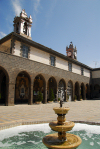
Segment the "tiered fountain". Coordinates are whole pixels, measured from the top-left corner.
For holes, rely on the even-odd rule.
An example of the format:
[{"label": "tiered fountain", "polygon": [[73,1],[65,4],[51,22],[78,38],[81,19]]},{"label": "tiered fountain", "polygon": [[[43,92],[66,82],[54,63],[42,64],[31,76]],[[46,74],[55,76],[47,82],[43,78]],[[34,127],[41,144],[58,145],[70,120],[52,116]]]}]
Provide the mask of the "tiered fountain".
[{"label": "tiered fountain", "polygon": [[50,134],[44,137],[42,141],[43,141],[44,145],[50,149],[75,149],[80,145],[82,141],[80,137],[77,136],[72,134],[66,133],[66,131],[70,131],[74,126],[75,125],[74,122],[68,121],[66,121],[65,115],[67,114],[70,109],[65,107],[62,107],[62,99],[60,102],[60,107],[56,108],[53,108],[53,109],[58,116],[57,121],[51,122],[50,121],[49,125],[51,128],[53,130],[59,133]]}]

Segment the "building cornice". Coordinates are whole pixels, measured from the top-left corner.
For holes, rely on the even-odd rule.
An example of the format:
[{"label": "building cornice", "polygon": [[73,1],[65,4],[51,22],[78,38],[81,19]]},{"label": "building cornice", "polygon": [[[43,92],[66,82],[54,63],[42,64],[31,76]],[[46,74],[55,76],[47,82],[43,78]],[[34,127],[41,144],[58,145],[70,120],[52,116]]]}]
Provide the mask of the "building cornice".
[{"label": "building cornice", "polygon": [[93,69],[91,70],[93,71],[100,71],[100,68],[95,68]]},{"label": "building cornice", "polygon": [[0,40],[0,44],[1,44],[6,41],[10,39],[10,38],[14,38],[14,39],[19,41],[22,42],[23,42],[30,45],[31,46],[32,46],[46,52],[52,54],[61,58],[65,60],[80,66],[81,67],[88,69],[91,70],[89,71],[95,70],[90,67],[76,60],[70,58],[56,51],[55,51],[52,49],[38,43],[30,39],[28,39],[23,36],[13,32],[9,34]]}]

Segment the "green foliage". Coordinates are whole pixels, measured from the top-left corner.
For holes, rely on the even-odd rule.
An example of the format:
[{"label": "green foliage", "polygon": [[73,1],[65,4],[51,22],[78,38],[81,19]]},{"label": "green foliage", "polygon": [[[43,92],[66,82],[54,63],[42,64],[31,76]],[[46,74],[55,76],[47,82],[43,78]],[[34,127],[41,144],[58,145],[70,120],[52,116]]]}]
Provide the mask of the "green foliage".
[{"label": "green foliage", "polygon": [[43,96],[41,92],[39,91],[38,95],[37,96],[37,101],[40,101],[38,102],[43,101]]},{"label": "green foliage", "polygon": [[77,100],[77,96],[75,94],[74,99],[75,100]]},{"label": "green foliage", "polygon": [[55,97],[54,96],[53,90],[51,88],[50,95],[50,101],[53,101]]},{"label": "green foliage", "polygon": [[67,101],[69,99],[69,95],[67,95]]},{"label": "green foliage", "polygon": [[80,95],[80,99],[82,99],[82,95]]},{"label": "green foliage", "polygon": [[58,101],[60,101],[60,98],[58,98]]}]

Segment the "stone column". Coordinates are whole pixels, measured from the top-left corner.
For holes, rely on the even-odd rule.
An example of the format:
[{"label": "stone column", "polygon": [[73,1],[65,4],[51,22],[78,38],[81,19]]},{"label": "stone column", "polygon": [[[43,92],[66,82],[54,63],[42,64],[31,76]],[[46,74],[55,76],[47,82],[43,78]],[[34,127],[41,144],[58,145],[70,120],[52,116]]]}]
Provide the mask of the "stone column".
[{"label": "stone column", "polygon": [[90,85],[88,85],[88,99],[90,99]]},{"label": "stone column", "polygon": [[0,80],[0,95],[1,93],[1,78]]},{"label": "stone column", "polygon": [[57,86],[56,95],[56,99],[58,102],[58,87],[59,83],[57,81]]},{"label": "stone column", "polygon": [[80,90],[81,86],[79,83],[79,85],[78,96],[78,100],[80,100],[80,94],[81,88]]},{"label": "stone column", "polygon": [[31,37],[31,25],[29,25],[29,37]]},{"label": "stone column", "polygon": [[84,100],[86,100],[86,93],[85,84],[84,87]]},{"label": "stone column", "polygon": [[9,83],[8,98],[8,101],[6,101],[6,105],[11,106],[15,105],[14,104],[14,100],[15,90],[15,84],[13,83]]},{"label": "stone column", "polygon": [[23,35],[23,30],[24,22],[25,21],[21,20],[20,30],[20,34],[21,32]]},{"label": "stone column", "polygon": [[30,94],[29,97],[29,103],[28,101],[29,105],[32,105],[33,103],[33,83],[31,83],[31,86],[29,94]]},{"label": "stone column", "polygon": [[33,74],[30,74],[31,77],[30,82],[30,89],[29,96],[30,94],[29,101],[29,105],[33,105],[33,99],[34,101],[33,96],[33,90],[34,80],[33,82],[34,78]]},{"label": "stone column", "polygon": [[65,93],[65,101],[68,101],[67,96],[67,88],[66,86]]},{"label": "stone column", "polygon": [[46,82],[45,89],[45,98],[44,102],[46,105],[47,101],[47,84]]},{"label": "stone column", "polygon": [[72,95],[72,101],[74,101],[75,93],[75,84],[73,84]]}]

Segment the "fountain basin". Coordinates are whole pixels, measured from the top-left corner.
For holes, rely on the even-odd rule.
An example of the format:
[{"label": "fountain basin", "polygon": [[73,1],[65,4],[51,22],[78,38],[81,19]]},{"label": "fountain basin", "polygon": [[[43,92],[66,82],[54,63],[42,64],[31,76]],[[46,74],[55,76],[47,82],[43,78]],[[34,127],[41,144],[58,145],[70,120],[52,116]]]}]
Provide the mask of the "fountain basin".
[{"label": "fountain basin", "polygon": [[74,122],[68,121],[63,124],[65,125],[58,125],[57,121],[53,121],[55,122],[50,122],[49,125],[50,126],[52,130],[59,132],[68,131],[72,130],[72,129],[74,126],[75,125]]},{"label": "fountain basin", "polygon": [[75,149],[80,145],[82,141],[81,138],[75,135],[67,133],[66,136],[67,140],[66,141],[62,141],[58,139],[58,134],[56,133],[52,134],[50,134],[44,137],[43,140],[42,140],[46,147],[50,148],[51,149]]},{"label": "fountain basin", "polygon": [[[44,124],[40,124],[28,125],[23,125],[15,127],[10,128],[8,129],[0,130],[0,149],[15,149],[13,148],[20,149],[41,149],[47,149],[47,147],[43,144],[41,140],[42,140],[43,136],[44,136],[55,133],[53,132],[49,126],[49,124],[48,123]],[[100,124],[99,126],[95,125],[83,124],[75,123],[75,125],[71,131],[70,133],[77,135],[80,137],[81,137],[82,141],[81,145],[77,148],[80,149],[99,149],[100,147]]]},{"label": "fountain basin", "polygon": [[71,108],[65,107],[56,107],[52,109],[54,110],[56,114],[61,115],[59,114],[63,115],[67,114],[70,109]]}]

